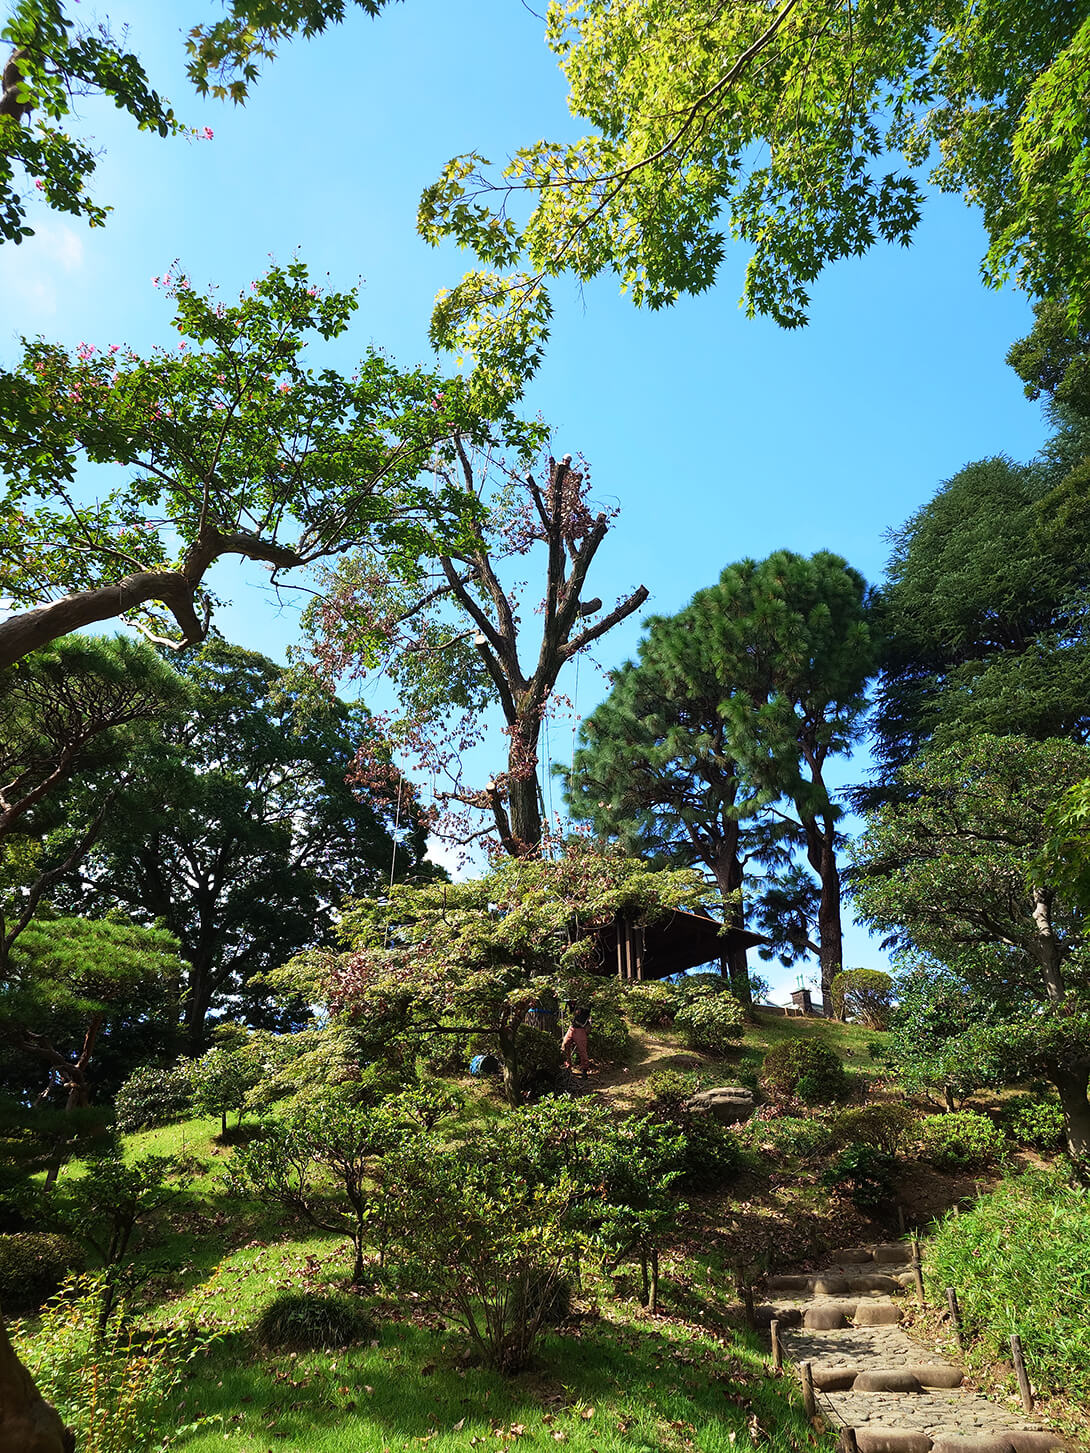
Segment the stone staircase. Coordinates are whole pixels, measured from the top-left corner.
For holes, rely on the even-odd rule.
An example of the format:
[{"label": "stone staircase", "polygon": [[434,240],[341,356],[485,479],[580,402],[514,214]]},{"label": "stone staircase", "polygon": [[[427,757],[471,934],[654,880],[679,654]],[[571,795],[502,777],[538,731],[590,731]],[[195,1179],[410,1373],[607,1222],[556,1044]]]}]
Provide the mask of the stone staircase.
[{"label": "stone staircase", "polygon": [[[783,1353],[802,1370],[809,1363],[816,1408],[834,1430],[852,1430],[859,1453],[1043,1453],[1068,1447],[1067,1441],[1028,1416],[1020,1416],[963,1385],[962,1368],[918,1343],[901,1326],[903,1297],[916,1285],[907,1243],[891,1243],[849,1248],[832,1253],[828,1267],[815,1271],[766,1278],[767,1302],[754,1309],[760,1323],[778,1322]],[[841,1445],[851,1448],[853,1436],[843,1432]]]}]

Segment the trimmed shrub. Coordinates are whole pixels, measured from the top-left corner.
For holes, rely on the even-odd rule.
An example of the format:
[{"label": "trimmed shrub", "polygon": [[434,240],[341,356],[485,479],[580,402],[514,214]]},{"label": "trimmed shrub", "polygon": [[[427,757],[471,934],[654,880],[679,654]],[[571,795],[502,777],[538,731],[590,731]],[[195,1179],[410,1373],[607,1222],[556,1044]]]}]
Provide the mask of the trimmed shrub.
[{"label": "trimmed shrub", "polygon": [[833,1145],[838,1148],[854,1144],[871,1145],[891,1155],[896,1155],[911,1138],[918,1125],[918,1117],[908,1105],[884,1103],[868,1105],[840,1112],[830,1124],[830,1134]]},{"label": "trimmed shrub", "polygon": [[665,1069],[653,1072],[648,1078],[647,1084],[651,1094],[651,1108],[658,1118],[681,1119],[687,1103],[703,1086],[702,1076],[691,1072]]},{"label": "trimmed shrub", "polygon": [[0,1303],[9,1303],[24,1307],[37,1306],[55,1293],[68,1276],[85,1269],[85,1253],[76,1241],[62,1234],[21,1232],[8,1235],[0,1235]]},{"label": "trimmed shrub", "polygon": [[254,1328],[256,1338],[263,1347],[270,1349],[317,1350],[334,1347],[342,1347],[371,1338],[376,1330],[374,1320],[365,1306],[357,1299],[344,1295],[288,1292],[279,1295],[262,1312]]},{"label": "trimmed shrub", "polygon": [[777,1159],[794,1158],[805,1161],[821,1155],[829,1148],[830,1134],[828,1123],[816,1118],[784,1117],[766,1120],[755,1118],[736,1128],[734,1134],[741,1144],[764,1155]]},{"label": "trimmed shrub", "polygon": [[1019,1334],[1031,1381],[1041,1394],[1061,1394],[1077,1405],[1090,1399],[1090,1193],[1057,1171],[1036,1171],[1007,1179],[963,1209],[958,1218],[949,1213],[929,1239],[925,1269],[932,1295],[941,1300],[945,1286],[956,1286],[967,1336],[978,1338],[982,1352],[991,1361],[1008,1359],[1010,1334]]},{"label": "trimmed shrub", "polygon": [[192,1087],[189,1064],[181,1064],[167,1069],[145,1066],[137,1067],[118,1089],[115,1099],[115,1116],[118,1129],[126,1134],[170,1123],[188,1115],[192,1107]]},{"label": "trimmed shrub", "polygon": [[806,1104],[829,1104],[845,1100],[851,1092],[851,1082],[838,1056],[825,1044],[816,1040],[792,1039],[775,1046],[766,1056],[762,1064],[761,1083],[772,1098],[780,1100],[797,1098]]},{"label": "trimmed shrub", "polygon": [[884,971],[857,968],[842,971],[833,978],[831,988],[833,1007],[838,1016],[856,1020],[871,1029],[883,1029],[887,1026],[892,1008],[892,977]]},{"label": "trimmed shrub", "polygon": [[674,987],[682,1002],[686,1003],[691,1000],[720,994],[729,991],[729,980],[719,973],[701,972],[694,974],[686,974],[677,980]]},{"label": "trimmed shrub", "polygon": [[688,1047],[716,1055],[724,1055],[734,1048],[743,1035],[743,1006],[729,993],[722,992],[692,999],[677,1013],[675,1023],[681,1029]]},{"label": "trimmed shrub", "polygon": [[961,1110],[927,1117],[920,1126],[915,1140],[921,1157],[939,1169],[950,1170],[968,1170],[984,1168],[1002,1157],[1005,1147],[1004,1138],[989,1116],[970,1110]]},{"label": "trimmed shrub", "polygon": [[735,1135],[708,1114],[686,1116],[682,1126],[684,1141],[682,1160],[682,1175],[677,1184],[685,1190],[712,1191],[720,1189],[737,1175],[743,1159],[741,1146]]},{"label": "trimmed shrub", "polygon": [[873,1145],[867,1144],[854,1144],[846,1147],[827,1166],[821,1177],[822,1184],[835,1193],[843,1196],[859,1209],[865,1211],[876,1210],[889,1204],[894,1196],[896,1163],[893,1156]]},{"label": "trimmed shrub", "polygon": [[651,1029],[666,1027],[672,1024],[681,1003],[680,997],[670,986],[659,983],[636,984],[626,992],[623,1002],[624,1011],[630,1022],[642,1028]]},{"label": "trimmed shrub", "polygon": [[596,1006],[593,1010],[588,1039],[590,1053],[593,1059],[614,1062],[623,1058],[630,1041],[630,1033],[627,1023],[612,1006]]},{"label": "trimmed shrub", "polygon": [[1008,1137],[1017,1144],[1030,1147],[1046,1153],[1055,1153],[1064,1148],[1066,1141],[1065,1124],[1061,1108],[1056,1101],[1038,1099],[1030,1095],[1018,1095],[1007,1102],[1002,1111],[1003,1126]]}]

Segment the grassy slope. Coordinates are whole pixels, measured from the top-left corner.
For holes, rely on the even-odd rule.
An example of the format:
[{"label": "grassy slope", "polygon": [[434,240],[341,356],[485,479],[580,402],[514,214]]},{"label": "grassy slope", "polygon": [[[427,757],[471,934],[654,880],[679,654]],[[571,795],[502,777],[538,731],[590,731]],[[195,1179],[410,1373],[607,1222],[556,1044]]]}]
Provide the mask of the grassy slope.
[{"label": "grassy slope", "polygon": [[[145,1323],[196,1321],[223,1334],[210,1357],[193,1365],[170,1423],[209,1418],[206,1427],[181,1439],[187,1453],[208,1453],[228,1438],[243,1453],[286,1447],[311,1453],[427,1447],[460,1450],[498,1440],[542,1447],[564,1442],[583,1453],[664,1448],[719,1453],[760,1445],[783,1453],[816,1443],[791,1384],[768,1375],[760,1341],[724,1312],[733,1295],[721,1270],[722,1230],[731,1218],[725,1198],[697,1198],[687,1244],[664,1257],[661,1316],[650,1318],[632,1297],[615,1296],[612,1282],[587,1282],[575,1324],[543,1341],[536,1372],[511,1380],[462,1364],[459,1338],[413,1315],[411,1306],[386,1303],[374,1345],[297,1357],[259,1353],[248,1334],[263,1305],[282,1289],[337,1285],[349,1271],[344,1242],[227,1195],[221,1177],[231,1151],[216,1144],[217,1119],[197,1119],[128,1137],[127,1153],[180,1156],[186,1168],[178,1200],[140,1253],[134,1313]],[[722,1063],[686,1051],[674,1035],[635,1035],[630,1065],[592,1077],[588,1087],[625,1109],[647,1099],[647,1074],[668,1064],[699,1064],[709,1085],[754,1072],[769,1045],[788,1037],[818,1034],[832,1039],[850,1066],[865,1066],[867,1034],[848,1027],[767,1017],[749,1030],[737,1053]],[[469,1129],[475,1117],[502,1113],[473,1082],[463,1117]]]}]

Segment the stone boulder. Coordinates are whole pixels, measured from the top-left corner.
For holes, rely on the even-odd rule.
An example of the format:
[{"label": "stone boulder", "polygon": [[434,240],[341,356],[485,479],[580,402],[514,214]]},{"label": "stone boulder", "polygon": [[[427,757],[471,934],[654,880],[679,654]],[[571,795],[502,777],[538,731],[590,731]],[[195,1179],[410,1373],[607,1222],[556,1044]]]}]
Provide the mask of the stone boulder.
[{"label": "stone boulder", "polygon": [[724,1086],[698,1092],[688,1102],[688,1107],[691,1112],[710,1115],[722,1124],[728,1125],[742,1122],[749,1119],[757,1105],[753,1091],[741,1086]]}]

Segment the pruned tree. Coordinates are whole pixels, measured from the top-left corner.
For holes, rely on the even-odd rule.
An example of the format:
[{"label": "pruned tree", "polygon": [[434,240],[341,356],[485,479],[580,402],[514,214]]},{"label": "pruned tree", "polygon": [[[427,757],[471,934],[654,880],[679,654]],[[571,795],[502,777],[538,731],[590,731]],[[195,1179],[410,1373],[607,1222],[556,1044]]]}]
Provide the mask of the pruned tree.
[{"label": "pruned tree", "polygon": [[[435,473],[446,491],[463,490],[475,504],[458,542],[431,536],[418,561],[400,561],[397,575],[371,551],[348,557],[327,578],[323,595],[309,610],[307,622],[319,660],[330,677],[348,671],[364,678],[383,670],[400,691],[400,718],[375,718],[385,736],[408,752],[437,785],[433,790],[439,809],[470,809],[486,813],[489,825],[478,830],[446,820],[445,829],[465,842],[494,833],[504,852],[514,856],[539,853],[545,828],[538,768],[541,735],[562,669],[644,604],[648,591],[641,585],[601,616],[602,600],[586,598],[587,576],[617,512],[591,506],[588,471],[572,467],[571,456],[549,461],[544,479],[517,473],[501,461],[483,457],[476,467],[460,438],[455,445],[461,477],[453,478],[438,460]],[[481,713],[498,704],[507,736],[506,767],[481,788],[465,783],[462,753],[481,738]],[[518,589],[502,579],[503,567],[537,552],[542,565],[541,632],[527,650]],[[360,752],[360,781],[367,784],[374,754],[366,742]]]}]

